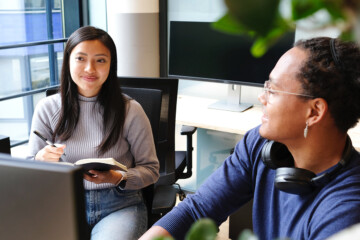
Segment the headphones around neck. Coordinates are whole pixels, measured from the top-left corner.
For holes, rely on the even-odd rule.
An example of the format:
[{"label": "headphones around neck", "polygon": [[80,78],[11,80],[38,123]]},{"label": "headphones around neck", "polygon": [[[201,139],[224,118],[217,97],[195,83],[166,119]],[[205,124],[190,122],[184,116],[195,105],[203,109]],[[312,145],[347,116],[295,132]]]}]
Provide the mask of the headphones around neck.
[{"label": "headphones around neck", "polygon": [[334,166],[332,170],[318,176],[314,173],[308,170],[294,167],[294,160],[291,154],[285,145],[274,141],[267,141],[261,151],[261,159],[266,166],[272,169],[276,169],[275,183],[275,187],[280,190],[288,193],[297,194],[305,194],[310,192],[317,187],[323,186],[332,179],[339,170],[344,167],[349,160],[353,149],[351,139],[347,135],[346,145],[341,159],[336,166]]}]

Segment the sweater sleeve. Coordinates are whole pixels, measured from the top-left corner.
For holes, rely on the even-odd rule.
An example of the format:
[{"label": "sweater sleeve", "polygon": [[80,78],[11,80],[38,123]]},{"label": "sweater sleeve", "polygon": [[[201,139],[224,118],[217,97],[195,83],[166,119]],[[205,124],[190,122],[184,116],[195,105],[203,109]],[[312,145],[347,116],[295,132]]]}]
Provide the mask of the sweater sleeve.
[{"label": "sweater sleeve", "polygon": [[33,160],[38,151],[45,147],[47,144],[41,139],[33,133],[35,130],[42,134],[48,140],[52,141],[53,128],[54,122],[54,117],[57,117],[60,109],[59,94],[53,96],[42,99],[36,106],[34,112],[32,120],[31,130],[29,138],[28,150],[27,159]]},{"label": "sweater sleeve", "polygon": [[[161,226],[167,230],[176,239],[183,239],[188,230],[195,221],[201,218],[212,218],[219,226],[232,213],[251,199],[253,194],[252,173],[252,162],[249,156],[251,156],[248,149],[248,145],[252,144],[251,141],[253,133],[247,133],[241,141],[237,145],[233,154],[227,158],[221,166],[210,176],[206,180],[193,195],[188,195],[183,202],[179,203],[174,209],[158,221],[155,225]],[[256,129],[253,131],[259,131]]]},{"label": "sweater sleeve", "polygon": [[159,177],[159,162],[157,156],[150,123],[145,113],[140,104],[133,100],[131,100],[124,127],[125,134],[130,147],[130,151],[134,158],[134,166],[128,170],[126,174],[127,178],[127,183],[125,189],[138,189],[143,188],[157,181]]}]

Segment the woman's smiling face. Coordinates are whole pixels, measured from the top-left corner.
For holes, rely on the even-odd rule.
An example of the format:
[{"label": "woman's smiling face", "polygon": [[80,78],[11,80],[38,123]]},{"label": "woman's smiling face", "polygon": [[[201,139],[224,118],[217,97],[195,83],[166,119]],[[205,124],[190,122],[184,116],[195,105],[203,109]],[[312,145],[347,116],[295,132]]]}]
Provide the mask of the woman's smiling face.
[{"label": "woman's smiling face", "polygon": [[70,61],[69,59],[71,77],[77,86],[79,94],[86,97],[91,97],[96,96],[99,92],[103,84],[106,80],[109,74],[111,61],[111,55],[109,50],[101,41],[97,40],[88,40],[80,43],[75,47],[73,49],[70,55]]}]

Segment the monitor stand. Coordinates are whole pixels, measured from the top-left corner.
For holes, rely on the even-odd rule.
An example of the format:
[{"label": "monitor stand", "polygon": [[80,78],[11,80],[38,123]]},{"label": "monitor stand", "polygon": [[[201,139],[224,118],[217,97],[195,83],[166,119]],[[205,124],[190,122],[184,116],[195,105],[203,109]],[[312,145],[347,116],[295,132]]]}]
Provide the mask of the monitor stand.
[{"label": "monitor stand", "polygon": [[252,107],[253,105],[254,104],[246,103],[241,103],[241,85],[229,84],[228,89],[227,99],[225,100],[219,101],[210,105],[209,104],[209,108],[214,109],[230,111],[238,112],[242,112]]}]

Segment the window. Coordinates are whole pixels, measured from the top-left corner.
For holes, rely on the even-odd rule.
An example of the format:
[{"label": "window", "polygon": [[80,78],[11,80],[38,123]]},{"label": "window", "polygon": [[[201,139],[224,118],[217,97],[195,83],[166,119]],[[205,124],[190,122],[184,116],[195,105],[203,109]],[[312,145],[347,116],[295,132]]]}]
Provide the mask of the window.
[{"label": "window", "polygon": [[79,27],[81,18],[79,1],[73,0],[16,0],[12,1],[0,1],[0,26],[1,30],[0,47],[0,70],[1,74],[0,81],[1,86],[0,91],[0,135],[9,136],[13,147],[27,142],[30,131],[32,117],[34,108],[37,102],[45,96],[44,92],[48,88],[59,84],[59,77],[62,64],[62,60],[64,45],[69,34]]}]

